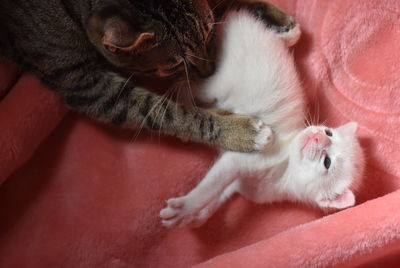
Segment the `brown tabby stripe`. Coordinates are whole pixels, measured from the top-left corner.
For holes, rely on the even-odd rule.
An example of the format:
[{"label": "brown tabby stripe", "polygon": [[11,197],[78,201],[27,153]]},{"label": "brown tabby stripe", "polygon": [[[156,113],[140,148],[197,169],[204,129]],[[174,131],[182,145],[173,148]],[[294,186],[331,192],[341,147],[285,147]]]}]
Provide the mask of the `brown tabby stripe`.
[{"label": "brown tabby stripe", "polygon": [[[0,51],[36,73],[43,82],[55,90],[69,106],[98,120],[124,125],[140,125],[184,138],[221,145],[226,148],[251,150],[255,132],[250,125],[250,119],[236,116],[224,116],[215,111],[208,111],[178,104],[138,87],[115,72],[116,67],[127,67],[127,71],[134,69],[140,72],[147,72],[148,76],[159,68],[159,58],[151,57],[142,64],[138,64],[134,55],[130,61],[116,53],[112,54],[103,49],[101,26],[105,18],[92,17],[93,14],[109,14],[116,11],[126,16],[133,11],[134,19],[149,25],[158,25],[157,35],[160,40],[171,40],[174,44],[164,50],[171,51],[171,61],[166,60],[164,64],[166,68],[174,63],[176,56],[181,56],[185,53],[203,53],[208,50],[205,38],[211,28],[206,0],[53,0],[49,1],[31,0],[0,0]],[[262,19],[269,23],[281,23],[285,18],[277,11],[267,6],[257,8],[253,6],[253,12],[263,11],[269,14],[261,14]],[[242,136],[248,144],[243,145]]]}]

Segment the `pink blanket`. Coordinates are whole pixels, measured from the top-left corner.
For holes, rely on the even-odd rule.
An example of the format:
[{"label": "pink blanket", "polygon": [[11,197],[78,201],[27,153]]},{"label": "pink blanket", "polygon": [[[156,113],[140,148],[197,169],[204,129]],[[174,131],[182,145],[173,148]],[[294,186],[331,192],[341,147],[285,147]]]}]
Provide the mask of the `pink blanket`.
[{"label": "pink blanket", "polygon": [[309,107],[312,115],[320,113],[319,120],[333,126],[352,120],[359,122],[359,131],[368,159],[368,166],[363,189],[357,194],[357,206],[329,215],[302,205],[279,203],[272,205],[256,205],[236,196],[224,206],[203,226],[197,229],[164,229],[157,216],[167,198],[186,193],[203,177],[217,153],[201,145],[190,143],[185,144],[175,139],[154,133],[143,133],[136,138],[136,132],[101,125],[71,112],[64,118],[66,109],[52,92],[45,88],[32,75],[24,74],[18,78],[18,68],[0,60],[0,99],[11,86],[11,91],[0,102],[0,188],[0,267],[185,267],[193,265],[204,267],[378,267],[400,266],[400,183],[400,152],[399,134],[400,96],[397,90],[400,86],[400,2],[396,0],[275,0],[277,4],[296,17],[302,26],[304,34],[294,51],[296,59],[310,102]]}]

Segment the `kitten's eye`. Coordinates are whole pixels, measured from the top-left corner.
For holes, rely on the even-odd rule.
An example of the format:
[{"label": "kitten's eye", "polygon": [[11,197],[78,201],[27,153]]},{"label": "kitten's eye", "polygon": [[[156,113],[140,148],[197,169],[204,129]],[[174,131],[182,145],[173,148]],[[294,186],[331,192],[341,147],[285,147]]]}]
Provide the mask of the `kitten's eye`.
[{"label": "kitten's eye", "polygon": [[329,156],[327,156],[329,155],[325,156],[324,163],[325,168],[328,169],[330,168],[331,164],[331,160]]},{"label": "kitten's eye", "polygon": [[332,134],[331,130],[327,129],[326,128],[325,133],[326,135],[330,137],[332,137],[333,134]]}]

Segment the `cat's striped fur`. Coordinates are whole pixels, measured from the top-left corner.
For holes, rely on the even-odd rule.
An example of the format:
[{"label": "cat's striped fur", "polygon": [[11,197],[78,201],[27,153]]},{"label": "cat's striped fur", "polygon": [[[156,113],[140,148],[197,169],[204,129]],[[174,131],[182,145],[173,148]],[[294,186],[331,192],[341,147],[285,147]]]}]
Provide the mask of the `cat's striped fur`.
[{"label": "cat's striped fur", "polygon": [[[135,84],[135,74],[144,74],[150,76],[165,76],[183,73],[185,66],[193,76],[207,76],[213,72],[214,49],[212,27],[215,18],[207,1],[203,0],[53,0],[46,1],[28,0],[1,0],[0,5],[0,53],[12,58],[27,69],[32,70],[47,85],[58,93],[65,101],[69,107],[82,112],[97,120],[128,126],[142,125],[148,128],[187,139],[199,141],[231,150],[248,151],[259,149],[263,146],[256,142],[256,137],[262,133],[264,126],[256,119],[220,111],[200,109],[175,103],[151,92]],[[254,8],[255,11],[265,15],[267,24],[284,22],[279,28],[292,27],[292,18],[266,4],[261,4],[268,9]],[[233,1],[222,1],[230,3],[212,3],[219,8],[231,5]],[[120,35],[110,34],[111,40],[106,40],[108,30],[113,31],[120,30]],[[134,43],[134,49],[123,46],[127,42]],[[128,79],[125,74],[133,74],[133,79]],[[131,31],[132,35],[124,34]],[[285,17],[284,21],[278,19]]]}]

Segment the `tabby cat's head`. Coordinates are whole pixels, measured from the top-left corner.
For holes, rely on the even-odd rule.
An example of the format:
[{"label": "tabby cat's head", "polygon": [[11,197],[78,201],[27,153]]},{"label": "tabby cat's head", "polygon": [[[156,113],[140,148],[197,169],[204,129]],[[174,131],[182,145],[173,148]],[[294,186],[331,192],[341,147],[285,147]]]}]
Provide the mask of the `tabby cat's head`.
[{"label": "tabby cat's head", "polygon": [[93,12],[88,21],[88,32],[92,41],[106,58],[113,64],[130,72],[154,76],[164,77],[171,76],[181,73],[185,70],[185,64],[191,72],[203,77],[211,74],[214,69],[213,60],[214,56],[213,31],[213,14],[206,0],[98,0],[93,8]]}]

